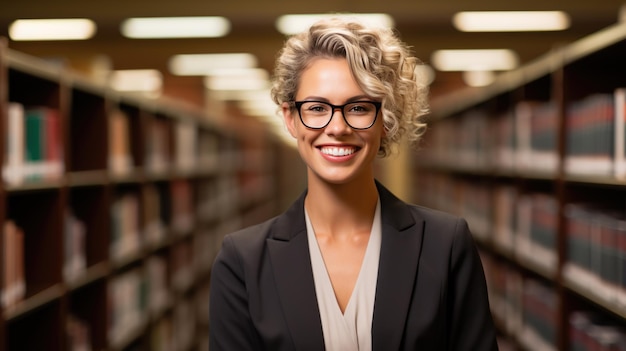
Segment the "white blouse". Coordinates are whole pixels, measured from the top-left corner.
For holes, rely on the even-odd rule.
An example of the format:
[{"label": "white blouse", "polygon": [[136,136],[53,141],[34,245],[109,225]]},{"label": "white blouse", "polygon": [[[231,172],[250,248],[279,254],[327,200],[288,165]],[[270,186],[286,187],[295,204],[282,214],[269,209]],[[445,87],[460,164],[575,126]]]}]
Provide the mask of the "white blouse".
[{"label": "white blouse", "polygon": [[371,351],[371,332],[381,241],[382,232],[380,208],[380,199],[377,204],[369,240],[358,277],[347,306],[343,315],[338,303],[309,217],[305,210],[306,226],[315,287],[323,332],[326,351]]}]

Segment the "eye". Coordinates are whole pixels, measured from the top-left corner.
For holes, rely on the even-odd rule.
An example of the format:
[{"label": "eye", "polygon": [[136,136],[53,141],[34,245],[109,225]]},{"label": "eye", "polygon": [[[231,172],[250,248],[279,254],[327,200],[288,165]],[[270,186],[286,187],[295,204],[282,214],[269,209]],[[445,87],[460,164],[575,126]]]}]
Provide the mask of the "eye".
[{"label": "eye", "polygon": [[374,108],[374,105],[370,103],[366,102],[358,102],[360,103],[355,103],[348,106],[348,112],[353,113],[359,114],[371,112]]},{"label": "eye", "polygon": [[327,109],[326,106],[322,105],[314,105],[309,107],[308,110],[316,112],[322,112],[326,110]]},{"label": "eye", "polygon": [[327,113],[330,109],[330,107],[325,104],[312,102],[313,103],[308,103],[304,105],[303,104],[303,108],[306,112],[315,113]]}]

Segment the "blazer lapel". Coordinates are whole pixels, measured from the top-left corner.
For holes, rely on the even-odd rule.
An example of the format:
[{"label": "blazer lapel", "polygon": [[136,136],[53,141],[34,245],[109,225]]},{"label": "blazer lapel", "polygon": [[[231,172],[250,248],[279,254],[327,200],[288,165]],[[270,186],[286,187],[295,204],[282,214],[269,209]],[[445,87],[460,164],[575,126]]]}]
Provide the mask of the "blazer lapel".
[{"label": "blazer lapel", "polygon": [[400,348],[409,305],[417,272],[423,232],[423,220],[414,219],[407,205],[385,189],[382,185],[378,184],[379,194],[381,200],[382,232],[382,239],[379,268],[372,329],[372,350],[396,350]]},{"label": "blazer lapel", "polygon": [[278,292],[285,318],[294,342],[296,350],[324,350],[323,334],[315,290],[309,252],[304,215],[304,201],[305,193],[286,212],[278,218],[272,228],[272,234],[267,240],[269,254]]}]

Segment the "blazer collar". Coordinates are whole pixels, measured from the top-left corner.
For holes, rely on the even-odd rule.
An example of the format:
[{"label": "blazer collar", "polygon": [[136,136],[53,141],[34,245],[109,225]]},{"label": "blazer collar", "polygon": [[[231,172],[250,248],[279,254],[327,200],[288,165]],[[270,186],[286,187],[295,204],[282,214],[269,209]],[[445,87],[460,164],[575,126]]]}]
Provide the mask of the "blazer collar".
[{"label": "blazer collar", "polygon": [[[402,231],[414,225],[415,221],[407,205],[393,194],[380,183],[376,180],[376,184],[381,202],[381,215],[383,225],[387,224],[398,231]],[[304,210],[304,201],[308,190],[305,190],[293,204],[281,215],[277,219],[272,228],[271,237],[276,240],[287,241],[302,233],[306,233],[306,228]]]},{"label": "blazer collar", "polygon": [[[415,280],[421,244],[423,221],[419,218],[414,218],[408,206],[377,182],[377,186],[381,203],[382,239],[376,297],[372,328],[373,350],[399,349]],[[276,284],[287,323],[297,350],[317,350],[324,349],[323,335],[317,302],[307,239],[304,212],[305,191],[284,214],[280,215],[272,226],[270,235],[267,240],[270,259],[275,274]]]}]

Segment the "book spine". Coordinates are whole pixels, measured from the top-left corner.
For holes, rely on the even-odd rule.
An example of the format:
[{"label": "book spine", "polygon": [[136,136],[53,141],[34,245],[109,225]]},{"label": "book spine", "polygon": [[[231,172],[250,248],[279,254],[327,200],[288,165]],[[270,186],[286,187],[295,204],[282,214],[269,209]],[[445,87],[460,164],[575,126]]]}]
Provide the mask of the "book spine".
[{"label": "book spine", "polygon": [[3,307],[7,308],[11,307],[24,298],[26,290],[26,285],[24,265],[24,235],[23,230],[16,225],[13,221],[9,220],[4,223],[3,234],[4,260],[4,273],[2,303]]},{"label": "book spine", "polygon": [[614,138],[614,150],[615,176],[620,179],[626,179],[626,99],[626,88],[617,88],[614,94],[614,115],[615,119]]},{"label": "book spine", "polygon": [[133,161],[130,149],[129,123],[127,114],[120,110],[116,110],[109,115],[109,168],[113,173],[120,174],[125,174],[131,171]]},{"label": "book spine", "polygon": [[23,180],[24,150],[24,106],[19,103],[8,103],[7,124],[5,166],[3,170],[3,177],[5,181],[10,184],[20,184]]},{"label": "book spine", "polygon": [[27,110],[25,117],[25,137],[26,141],[25,154],[25,158],[27,165],[26,176],[30,179],[34,178],[39,179],[40,177],[40,169],[44,159],[44,139],[44,124],[43,117],[39,110]]}]

